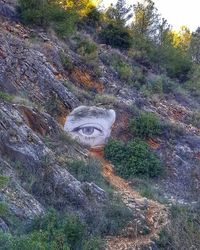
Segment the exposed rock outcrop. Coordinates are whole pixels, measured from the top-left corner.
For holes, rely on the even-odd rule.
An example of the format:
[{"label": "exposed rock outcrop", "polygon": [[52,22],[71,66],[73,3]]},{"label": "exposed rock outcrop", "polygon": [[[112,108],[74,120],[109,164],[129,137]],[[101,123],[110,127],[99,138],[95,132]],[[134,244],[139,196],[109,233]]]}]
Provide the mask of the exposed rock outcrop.
[{"label": "exposed rock outcrop", "polygon": [[[24,117],[24,108],[22,109],[14,105],[4,103],[0,102],[0,114],[1,118],[0,125],[0,154],[5,160],[2,160],[1,166],[3,173],[3,175],[11,177],[9,184],[6,188],[2,189],[1,198],[11,204],[11,208],[16,215],[20,217],[26,217],[30,218],[44,211],[44,207],[51,205],[58,209],[69,211],[77,211],[83,216],[91,211],[95,203],[97,207],[106,200],[106,195],[104,191],[100,189],[94,184],[87,183],[83,184],[78,181],[65,169],[57,164],[54,153],[45,145],[39,135],[38,131],[34,132],[31,128],[26,125]],[[50,123],[49,125],[49,131],[54,130]],[[90,191],[90,197],[87,196],[88,188]],[[10,164],[4,162],[9,159]],[[58,126],[56,129],[59,130]]]}]

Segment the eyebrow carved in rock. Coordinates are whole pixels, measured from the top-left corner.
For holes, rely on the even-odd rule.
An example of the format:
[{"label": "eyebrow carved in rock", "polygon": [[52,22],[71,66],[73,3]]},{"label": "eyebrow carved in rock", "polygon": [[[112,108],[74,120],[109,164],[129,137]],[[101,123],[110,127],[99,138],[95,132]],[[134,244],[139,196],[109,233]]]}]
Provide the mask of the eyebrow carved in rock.
[{"label": "eyebrow carved in rock", "polygon": [[81,107],[72,112],[71,115],[73,115],[73,121],[79,120],[81,118],[86,118],[84,117],[91,118],[93,117],[98,118],[106,118],[110,116],[109,111],[102,108],[92,107],[83,107],[85,106]]}]

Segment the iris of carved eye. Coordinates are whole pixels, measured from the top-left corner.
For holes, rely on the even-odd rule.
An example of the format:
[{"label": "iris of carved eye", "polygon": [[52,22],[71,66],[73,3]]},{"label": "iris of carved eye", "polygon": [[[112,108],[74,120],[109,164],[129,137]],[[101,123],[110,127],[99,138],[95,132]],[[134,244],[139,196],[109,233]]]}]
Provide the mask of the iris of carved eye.
[{"label": "iris of carved eye", "polygon": [[96,128],[93,127],[84,127],[81,129],[83,134],[88,135],[92,135],[94,133],[94,129]]}]

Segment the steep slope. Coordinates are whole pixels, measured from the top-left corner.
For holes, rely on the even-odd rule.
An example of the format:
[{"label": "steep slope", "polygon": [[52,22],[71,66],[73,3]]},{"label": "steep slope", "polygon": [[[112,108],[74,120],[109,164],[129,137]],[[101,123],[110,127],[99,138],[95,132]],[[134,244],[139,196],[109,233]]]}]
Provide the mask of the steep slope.
[{"label": "steep slope", "polygon": [[[103,148],[101,149],[92,149],[91,152],[92,155],[97,157],[101,159],[102,165],[102,173],[105,177],[121,196],[123,201],[130,210],[135,214],[138,212],[138,216],[136,220],[131,221],[123,230],[120,236],[111,236],[106,237],[106,249],[110,250],[115,249],[142,249],[145,247],[151,247],[153,244],[153,240],[157,239],[159,234],[163,228],[168,222],[168,216],[167,207],[154,201],[148,199],[143,197],[137,192],[132,189],[129,185],[129,183],[114,173],[113,166],[109,162],[104,159],[103,154]],[[147,225],[146,227],[146,231],[140,232],[141,229],[139,225],[140,221],[140,216],[144,216],[145,221]]]},{"label": "steep slope", "polygon": [[[158,72],[137,63],[135,59],[126,53],[102,44],[95,43],[95,37],[84,30],[77,31],[76,35],[64,40],[59,39],[52,30],[46,31],[41,28],[27,28],[19,22],[15,8],[16,1],[6,1],[0,0],[0,146],[0,165],[1,175],[9,180],[5,185],[0,186],[0,199],[8,204],[9,210],[21,220],[28,221],[36,215],[43,214],[48,207],[53,207],[60,211],[74,212],[79,215],[82,219],[93,216],[93,210],[97,214],[108,199],[108,194],[94,183],[81,182],[72,176],[66,168],[65,163],[71,160],[87,160],[89,153],[87,149],[72,140],[64,133],[63,128],[66,117],[72,109],[81,105],[95,105],[112,108],[117,112],[117,120],[113,128],[112,137],[126,141],[135,137],[129,130],[129,122],[135,115],[135,109],[154,112],[165,125],[161,135],[148,141],[151,148],[159,157],[165,167],[165,175],[152,181],[153,185],[169,203],[191,204],[195,206],[199,200],[200,170],[200,133],[199,126],[191,121],[191,117],[200,110],[200,103],[187,92],[180,92],[158,95],[146,96],[128,82],[127,78],[120,74],[115,61],[121,60],[133,69],[133,80],[137,82],[141,78],[145,77],[148,82],[157,77]],[[142,197],[133,188],[133,184],[126,181],[116,175],[113,166],[101,158],[103,166],[103,175],[111,184],[134,215],[134,221],[127,225],[118,237],[112,236],[106,237],[108,249],[139,249],[146,246],[152,246],[152,242],[168,221],[168,212],[165,206],[157,202]],[[94,58],[90,58],[79,52],[77,42],[82,39],[86,39],[96,44],[97,48]],[[3,231],[8,231],[9,222],[2,220],[0,226]]]}]

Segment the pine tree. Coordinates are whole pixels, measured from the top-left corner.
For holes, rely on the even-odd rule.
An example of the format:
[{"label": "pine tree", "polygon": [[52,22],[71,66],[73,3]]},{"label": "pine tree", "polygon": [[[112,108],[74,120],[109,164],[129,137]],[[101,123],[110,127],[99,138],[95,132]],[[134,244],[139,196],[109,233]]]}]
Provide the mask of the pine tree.
[{"label": "pine tree", "polygon": [[132,6],[127,6],[125,0],[118,0],[116,4],[116,5],[111,4],[106,13],[107,17],[109,18],[111,22],[113,22],[118,25],[121,26],[126,26],[126,25],[128,21],[132,16],[131,9],[132,11]]},{"label": "pine tree", "polygon": [[141,3],[142,2],[137,2],[137,4],[133,6],[134,10],[134,20],[132,25],[134,32],[146,37],[150,38],[154,38],[155,35],[157,31],[158,25],[160,20],[160,16],[157,11],[157,9],[155,6],[154,2],[150,0],[145,0]]},{"label": "pine tree", "polygon": [[200,63],[200,27],[198,27],[196,31],[192,33],[191,41],[190,44],[190,48],[189,50],[192,58],[194,62],[198,63],[199,65]]}]

